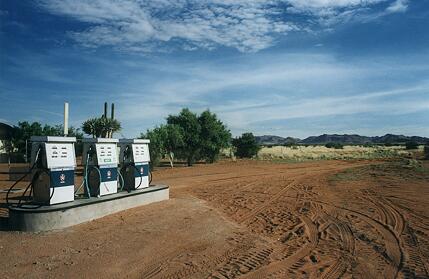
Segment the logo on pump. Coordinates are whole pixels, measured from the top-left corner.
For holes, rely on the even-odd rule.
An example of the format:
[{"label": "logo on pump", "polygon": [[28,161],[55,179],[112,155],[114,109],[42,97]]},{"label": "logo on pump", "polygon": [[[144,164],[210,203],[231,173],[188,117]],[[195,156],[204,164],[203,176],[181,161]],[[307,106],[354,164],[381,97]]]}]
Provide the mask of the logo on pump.
[{"label": "logo on pump", "polygon": [[110,170],[108,170],[107,173],[107,178],[110,179],[111,178],[111,174],[112,174]]},{"label": "logo on pump", "polygon": [[144,172],[144,168],[142,166],[140,169],[140,173],[143,174]]},{"label": "logo on pump", "polygon": [[66,177],[64,173],[62,173],[59,178],[60,178],[60,183],[65,183],[65,181]]}]

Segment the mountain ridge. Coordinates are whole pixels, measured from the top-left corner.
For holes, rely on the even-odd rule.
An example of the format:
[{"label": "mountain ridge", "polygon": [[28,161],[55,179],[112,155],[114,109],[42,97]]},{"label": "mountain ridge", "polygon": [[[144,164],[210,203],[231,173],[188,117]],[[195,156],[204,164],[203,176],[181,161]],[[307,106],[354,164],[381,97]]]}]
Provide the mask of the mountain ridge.
[{"label": "mountain ridge", "polygon": [[356,134],[324,134],[317,136],[311,136],[304,139],[295,138],[291,137],[283,137],[272,135],[255,136],[257,142],[261,145],[282,145],[298,143],[303,144],[325,144],[330,142],[334,143],[349,144],[395,144],[404,143],[408,141],[414,141],[420,144],[429,144],[429,138],[425,137],[417,136],[410,136],[390,134],[386,134],[382,136],[363,136]]}]

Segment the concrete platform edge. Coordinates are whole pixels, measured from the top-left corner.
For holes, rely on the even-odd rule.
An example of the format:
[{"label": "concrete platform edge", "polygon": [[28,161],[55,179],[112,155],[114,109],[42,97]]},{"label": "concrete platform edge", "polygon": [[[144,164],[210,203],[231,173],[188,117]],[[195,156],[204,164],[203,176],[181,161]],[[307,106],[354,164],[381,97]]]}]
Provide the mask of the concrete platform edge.
[{"label": "concrete platform edge", "polygon": [[66,208],[62,210],[44,211],[39,212],[14,210],[9,210],[9,228],[12,230],[32,232],[48,231],[61,229],[86,222],[101,218],[105,216],[125,210],[169,199],[169,188],[166,187],[151,191],[136,195],[130,195],[126,197],[121,197],[117,199],[111,199],[101,202],[85,204],[77,207]]}]

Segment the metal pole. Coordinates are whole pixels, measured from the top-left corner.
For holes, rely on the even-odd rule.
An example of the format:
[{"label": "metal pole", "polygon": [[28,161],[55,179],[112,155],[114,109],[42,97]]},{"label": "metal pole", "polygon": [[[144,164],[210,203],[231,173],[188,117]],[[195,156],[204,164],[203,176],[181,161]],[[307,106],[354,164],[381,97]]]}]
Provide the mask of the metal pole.
[{"label": "metal pole", "polygon": [[69,110],[69,105],[66,101],[64,104],[64,136],[67,136],[68,134],[68,126]]},{"label": "metal pole", "polygon": [[28,147],[27,149],[28,144],[28,140],[26,138],[25,145],[25,163],[28,163],[28,149],[27,151]]},{"label": "metal pole", "polygon": [[108,105],[106,101],[104,104],[104,118],[107,118]]}]

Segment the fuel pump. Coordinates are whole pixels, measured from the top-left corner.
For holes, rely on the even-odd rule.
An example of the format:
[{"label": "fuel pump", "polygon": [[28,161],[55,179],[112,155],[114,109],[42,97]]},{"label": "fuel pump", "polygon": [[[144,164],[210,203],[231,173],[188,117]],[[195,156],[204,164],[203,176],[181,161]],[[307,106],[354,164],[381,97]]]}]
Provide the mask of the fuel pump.
[{"label": "fuel pump", "polygon": [[117,193],[118,181],[118,169],[117,146],[118,140],[109,138],[92,138],[88,139],[83,139],[83,150],[82,163],[84,166],[84,184],[86,181],[86,187],[84,187],[85,195],[98,197],[101,196]]},{"label": "fuel pump", "polygon": [[74,143],[76,142],[76,137],[34,136],[30,139],[32,143],[31,153],[32,177],[30,195],[32,194],[34,203],[49,205],[67,202],[74,200],[74,175],[76,163]]},{"label": "fuel pump", "polygon": [[151,178],[149,163],[150,162],[149,147],[150,140],[146,139],[119,139],[120,153],[120,167],[121,173],[124,179],[124,188],[129,191],[144,188],[149,186]]}]

